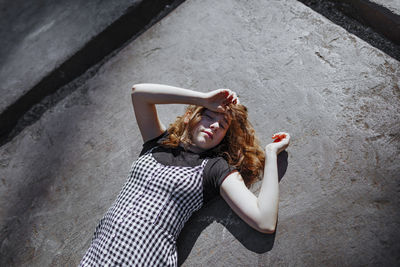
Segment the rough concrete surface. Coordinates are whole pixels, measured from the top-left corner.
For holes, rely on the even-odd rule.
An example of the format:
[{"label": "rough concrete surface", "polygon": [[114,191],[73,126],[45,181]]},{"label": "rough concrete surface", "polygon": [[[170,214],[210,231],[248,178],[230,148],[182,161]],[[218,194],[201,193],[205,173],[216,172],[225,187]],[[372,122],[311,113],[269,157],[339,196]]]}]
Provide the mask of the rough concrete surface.
[{"label": "rough concrete surface", "polygon": [[87,43],[125,13],[128,8],[139,4],[141,0],[129,0],[107,1],[96,0],[86,1],[79,0],[57,1],[44,0],[40,1],[0,1],[0,32],[2,37],[0,41],[0,78],[1,82],[0,89],[2,96],[0,100],[0,114],[25,94],[50,73],[83,47]]},{"label": "rough concrete surface", "polygon": [[[192,1],[184,3],[105,63],[94,76],[44,114],[40,120],[28,127],[10,142],[0,147],[0,266],[72,266],[77,264],[88,246],[96,224],[113,201],[124,183],[131,164],[140,151],[142,142],[134,118],[130,101],[131,84],[142,82],[157,82],[205,91],[220,88],[230,88],[237,91],[243,104],[248,106],[251,119],[263,144],[267,144],[274,132],[283,130],[291,133],[292,141],[288,153],[288,168],[280,184],[280,204],[278,228],[275,235],[259,234],[243,223],[220,199],[194,216],[183,231],[178,243],[180,263],[185,266],[394,266],[400,263],[399,201],[400,183],[400,104],[400,63],[294,0],[249,2],[225,0],[219,1]],[[159,106],[159,114],[166,124],[183,111],[182,105]],[[258,193],[259,182],[251,190]]]},{"label": "rough concrete surface", "polygon": [[[75,0],[71,1],[45,1],[17,1],[0,3],[0,32],[2,37],[0,41],[0,77],[1,83],[0,90],[2,97],[0,101],[0,138],[2,145],[13,127],[19,132],[14,126],[20,117],[44,97],[83,73],[90,66],[94,64],[133,35],[137,25],[129,25],[129,29],[123,30],[117,27],[120,20],[126,19],[127,15],[133,13],[143,21],[147,19],[139,15],[142,10],[143,1],[137,0],[100,1],[96,0],[86,1]],[[118,37],[108,33],[107,40],[104,36],[111,28],[118,33]],[[146,10],[152,18],[152,11]],[[97,50],[95,54],[92,50]]]},{"label": "rough concrete surface", "polygon": [[[142,0],[132,1],[121,0],[110,4],[96,0],[87,2],[53,2],[44,7],[37,1],[19,6],[1,9],[0,16],[5,14],[6,18],[2,24],[5,48],[3,54],[12,59],[4,64],[0,73],[4,74],[2,78],[8,81],[13,80],[12,84],[6,83],[0,92],[7,96],[2,98],[4,106],[0,111],[0,146],[9,141],[21,132],[22,128],[35,122],[52,104],[43,99],[52,94],[53,103],[57,102],[53,95],[59,93],[59,88],[64,86],[83,74],[91,67],[102,61],[114,54],[130,40],[132,40],[162,18],[183,1],[181,0]],[[35,38],[27,38],[24,29],[33,22],[43,19],[41,12],[34,12],[43,9],[48,17],[57,17],[56,22],[52,21],[50,30],[41,28],[34,34]],[[23,30],[17,31],[9,31],[10,28]],[[68,15],[59,14],[61,10]],[[14,16],[19,19],[7,19]]]},{"label": "rough concrete surface", "polygon": [[[350,33],[357,36],[371,45],[377,48],[393,58],[399,61],[400,59],[400,28],[395,26],[400,23],[400,19],[392,19],[399,15],[396,15],[380,5],[364,0],[332,0],[328,1],[320,0],[298,0],[320,14],[324,16]],[[395,40],[399,41],[397,45]]]},{"label": "rough concrete surface", "polygon": [[393,12],[394,13],[398,15],[400,15],[400,1],[396,0],[373,0],[371,1],[377,4],[381,5],[387,8]]}]

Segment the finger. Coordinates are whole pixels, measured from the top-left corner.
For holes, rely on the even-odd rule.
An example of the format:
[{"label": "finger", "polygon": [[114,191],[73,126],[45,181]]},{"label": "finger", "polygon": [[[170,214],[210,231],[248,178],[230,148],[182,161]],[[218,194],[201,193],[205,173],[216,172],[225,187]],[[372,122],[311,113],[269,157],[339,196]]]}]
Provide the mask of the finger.
[{"label": "finger", "polygon": [[282,140],[282,136],[278,135],[276,135],[273,137],[274,141],[272,142],[276,143],[281,141]]},{"label": "finger", "polygon": [[272,139],[274,139],[273,143],[279,143],[277,142],[284,144],[284,145],[288,145],[290,141],[290,135],[288,133],[284,132],[279,132],[275,134],[272,137]]},{"label": "finger", "polygon": [[289,136],[289,134],[285,132],[278,132],[276,133],[272,136],[286,136],[284,137]]},{"label": "finger", "polygon": [[240,104],[239,96],[238,98],[237,96],[236,103],[236,104]]},{"label": "finger", "polygon": [[230,91],[228,96],[227,99],[227,100],[232,101],[232,100],[234,96],[234,92]]},{"label": "finger", "polygon": [[224,103],[224,104],[228,105],[228,104],[232,103],[233,99],[233,94],[231,93],[225,98]]},{"label": "finger", "polygon": [[231,94],[231,90],[226,88],[227,89],[223,89],[225,92],[226,96],[229,96]]},{"label": "finger", "polygon": [[286,133],[285,135],[286,135],[282,140],[282,144],[283,142],[286,146],[287,147],[289,145],[290,141],[290,135]]},{"label": "finger", "polygon": [[284,138],[283,139],[291,140],[290,139],[290,134],[289,134],[285,132],[281,133],[282,137],[284,134]]},{"label": "finger", "polygon": [[224,97],[225,98],[229,95],[230,91],[229,93],[230,90],[228,89],[220,89],[216,90],[219,92],[217,94]]},{"label": "finger", "polygon": [[221,113],[225,112],[225,108],[221,105],[219,105],[216,110],[216,111]]},{"label": "finger", "polygon": [[237,94],[234,92],[233,95],[232,103],[237,104],[238,100]]},{"label": "finger", "polygon": [[289,139],[288,139],[284,138],[286,139],[281,139],[281,142],[286,145],[290,144],[289,143]]}]

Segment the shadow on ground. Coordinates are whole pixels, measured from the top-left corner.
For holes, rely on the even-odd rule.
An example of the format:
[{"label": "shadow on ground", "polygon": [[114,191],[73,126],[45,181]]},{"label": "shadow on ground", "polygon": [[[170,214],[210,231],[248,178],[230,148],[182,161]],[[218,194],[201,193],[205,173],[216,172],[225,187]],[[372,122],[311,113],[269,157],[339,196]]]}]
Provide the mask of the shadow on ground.
[{"label": "shadow on ground", "polygon": [[[220,196],[192,216],[190,220],[185,225],[177,241],[178,251],[178,261],[179,265],[183,264],[191,252],[196,241],[200,235],[211,223],[216,222],[222,224],[245,248],[258,254],[262,254],[271,250],[274,244],[275,238],[275,234],[266,234],[258,232],[249,226],[235,214]],[[278,155],[278,172],[279,180],[280,182],[286,172],[288,165],[288,153],[284,151]]]}]

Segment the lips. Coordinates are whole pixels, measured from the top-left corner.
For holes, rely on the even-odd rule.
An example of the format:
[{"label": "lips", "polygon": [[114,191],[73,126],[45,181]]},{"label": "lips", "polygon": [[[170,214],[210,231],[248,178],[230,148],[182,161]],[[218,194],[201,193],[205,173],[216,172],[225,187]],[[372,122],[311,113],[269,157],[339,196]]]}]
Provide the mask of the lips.
[{"label": "lips", "polygon": [[210,138],[212,139],[213,138],[213,134],[211,132],[204,130],[202,131],[207,134],[209,137]]}]

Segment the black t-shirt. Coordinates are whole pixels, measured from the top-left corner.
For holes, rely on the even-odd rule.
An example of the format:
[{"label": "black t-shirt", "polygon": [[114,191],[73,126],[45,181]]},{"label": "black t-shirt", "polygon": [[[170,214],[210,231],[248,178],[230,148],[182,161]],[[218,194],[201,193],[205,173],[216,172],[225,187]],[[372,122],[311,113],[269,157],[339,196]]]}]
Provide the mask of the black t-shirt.
[{"label": "black t-shirt", "polygon": [[172,148],[161,145],[161,142],[165,139],[168,134],[166,130],[164,133],[157,137],[144,143],[140,156],[144,154],[148,151],[153,148],[152,153],[154,158],[161,164],[171,166],[194,167],[201,165],[204,159],[208,159],[208,160],[203,172],[203,200],[205,205],[216,196],[219,195],[219,188],[225,178],[232,172],[237,171],[234,167],[229,165],[223,157],[212,157],[207,152],[198,154],[190,151],[186,151],[183,147]]}]

